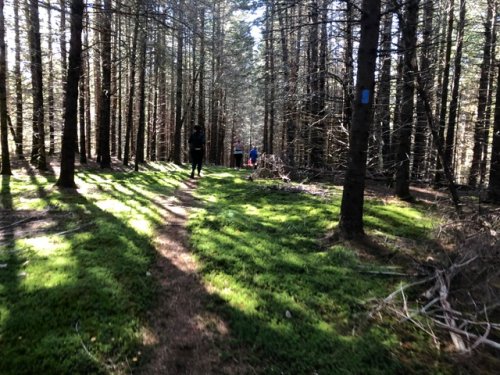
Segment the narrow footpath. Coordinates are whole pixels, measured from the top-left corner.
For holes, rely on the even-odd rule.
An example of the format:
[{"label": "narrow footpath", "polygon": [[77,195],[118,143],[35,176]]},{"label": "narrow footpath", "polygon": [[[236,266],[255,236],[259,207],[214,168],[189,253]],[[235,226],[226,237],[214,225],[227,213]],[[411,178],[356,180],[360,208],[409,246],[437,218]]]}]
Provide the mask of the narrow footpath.
[{"label": "narrow footpath", "polygon": [[229,333],[228,325],[218,316],[206,310],[206,305],[209,295],[198,274],[196,261],[190,251],[188,233],[186,227],[188,216],[197,203],[192,194],[197,184],[196,179],[182,183],[173,196],[163,198],[161,203],[165,208],[165,225],[157,232],[156,245],[158,255],[152,274],[159,284],[155,309],[150,312],[149,321],[150,326],[143,336],[144,344],[152,348],[152,352],[139,373],[149,375],[158,374],[167,375],[194,374],[241,374],[254,373],[233,355],[228,355],[226,345]]}]

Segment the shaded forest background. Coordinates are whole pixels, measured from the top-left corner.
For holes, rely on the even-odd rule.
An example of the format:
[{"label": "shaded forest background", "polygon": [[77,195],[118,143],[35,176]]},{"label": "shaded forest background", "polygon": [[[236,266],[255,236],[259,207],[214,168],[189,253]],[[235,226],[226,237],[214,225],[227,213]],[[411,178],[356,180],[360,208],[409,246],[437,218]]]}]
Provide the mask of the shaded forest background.
[{"label": "shaded forest background", "polygon": [[[351,146],[350,134],[356,91],[356,80],[363,13],[361,1],[312,0],[308,1],[209,1],[180,0],[171,2],[97,0],[92,3],[61,1],[10,0],[2,2],[4,46],[0,77],[6,96],[3,106],[2,173],[9,173],[7,139],[16,158],[28,157],[42,170],[47,167],[46,156],[61,152],[67,83],[72,20],[76,4],[84,5],[81,60],[75,66],[79,69],[78,108],[71,109],[78,132],[72,148],[83,163],[94,158],[105,168],[111,166],[111,156],[125,164],[159,160],[180,164],[189,160],[187,138],[196,124],[206,129],[206,162],[218,165],[231,165],[232,143],[240,137],[248,148],[256,144],[262,152],[282,157],[290,173],[302,172],[310,177],[346,170]],[[368,142],[367,162],[367,176],[394,184],[396,196],[410,200],[409,183],[442,184],[447,166],[454,182],[487,191],[490,199],[498,201],[500,180],[497,169],[500,113],[498,64],[496,59],[498,2],[494,0],[468,2],[464,0],[408,1],[380,1],[379,32],[374,87],[367,88],[373,107]]]}]

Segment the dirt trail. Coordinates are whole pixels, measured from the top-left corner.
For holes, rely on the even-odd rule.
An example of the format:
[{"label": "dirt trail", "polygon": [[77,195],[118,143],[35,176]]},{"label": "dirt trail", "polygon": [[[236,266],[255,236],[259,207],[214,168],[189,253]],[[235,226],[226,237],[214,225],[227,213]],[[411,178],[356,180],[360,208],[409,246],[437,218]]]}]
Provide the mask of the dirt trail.
[{"label": "dirt trail", "polygon": [[144,333],[144,345],[152,347],[151,357],[139,372],[143,374],[236,374],[249,373],[234,359],[221,359],[225,338],[229,332],[227,324],[220,317],[205,310],[205,304],[209,296],[197,272],[197,265],[189,249],[186,225],[189,211],[197,205],[192,193],[196,186],[196,180],[191,180],[182,185],[172,197],[164,197],[162,204],[165,208],[165,225],[160,229],[156,241],[158,255],[153,275],[159,283],[157,307],[149,314],[150,330]]}]

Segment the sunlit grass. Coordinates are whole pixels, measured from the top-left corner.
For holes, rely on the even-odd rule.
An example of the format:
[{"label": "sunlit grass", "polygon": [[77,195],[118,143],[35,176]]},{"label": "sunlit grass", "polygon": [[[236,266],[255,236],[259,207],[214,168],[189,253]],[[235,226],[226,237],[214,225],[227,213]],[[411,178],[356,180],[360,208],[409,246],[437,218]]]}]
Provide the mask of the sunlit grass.
[{"label": "sunlit grass", "polygon": [[151,305],[154,288],[148,272],[155,255],[153,240],[154,228],[162,224],[161,197],[169,197],[182,179],[181,170],[176,167],[165,167],[158,164],[156,170],[137,173],[119,173],[81,172],[77,176],[78,193],[56,189],[54,175],[27,175],[18,171],[9,179],[2,182],[1,205],[13,209],[12,214],[32,219],[10,234],[4,230],[5,241],[0,242],[0,263],[7,266],[0,269],[0,374],[91,374],[115,372],[136,365],[141,359],[138,353],[141,341],[140,333],[144,323],[144,313]]},{"label": "sunlit grass", "polygon": [[[395,353],[400,353],[400,337],[389,327],[380,327],[368,318],[369,300],[387,296],[399,280],[358,272],[362,265],[353,248],[337,245],[325,249],[320,240],[337,225],[341,195],[337,188],[329,188],[328,198],[267,188],[273,181],[247,181],[243,173],[214,172],[203,179],[197,192],[199,198],[206,206],[194,214],[190,222],[193,246],[199,259],[201,270],[215,300],[213,309],[226,315],[239,345],[246,345],[259,371],[266,374],[390,374],[407,372],[410,361],[400,361]],[[412,238],[426,238],[432,225],[432,216],[402,203],[387,204],[371,200],[367,205],[365,220],[367,232],[378,232],[393,236],[408,236]],[[433,372],[433,364],[425,367],[429,374]]]}]

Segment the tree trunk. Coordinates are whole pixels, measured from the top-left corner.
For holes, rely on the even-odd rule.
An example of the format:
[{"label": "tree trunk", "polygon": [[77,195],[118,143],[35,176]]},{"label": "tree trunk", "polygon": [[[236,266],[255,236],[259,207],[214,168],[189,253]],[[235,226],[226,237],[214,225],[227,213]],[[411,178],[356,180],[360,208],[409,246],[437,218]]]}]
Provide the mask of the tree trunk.
[{"label": "tree trunk", "polygon": [[100,18],[101,22],[101,44],[102,52],[101,56],[102,70],[102,79],[100,107],[101,112],[99,129],[100,133],[99,139],[100,141],[100,164],[101,168],[111,168],[110,139],[110,126],[111,104],[111,16],[112,12],[111,5],[111,0],[104,0],[102,14]]},{"label": "tree trunk", "polygon": [[[428,151],[428,134],[429,136],[425,106],[420,97],[417,100],[416,114],[417,116],[414,135],[413,162],[412,169],[412,178],[415,180],[421,180],[425,178],[428,169],[426,156]],[[432,57],[431,57],[433,49],[432,45],[434,36],[433,31],[434,2],[429,1],[424,3],[423,20],[423,39],[420,58],[420,71],[423,81],[426,86],[424,89],[428,92],[433,85],[434,74],[433,73],[434,70],[431,63]]]},{"label": "tree trunk", "polygon": [[457,31],[456,52],[454,63],[454,74],[448,125],[446,134],[444,156],[444,162],[448,167],[452,172],[455,137],[455,134],[457,118],[459,93],[460,85],[462,61],[463,42],[466,10],[466,0],[460,0],[460,14]]},{"label": "tree trunk", "polygon": [[85,73],[86,75],[85,66],[85,59],[82,55],[80,67],[79,94],[79,103],[78,107],[79,113],[79,128],[80,136],[79,140],[80,148],[80,164],[86,164],[87,162],[86,138],[85,133],[85,112],[86,108],[85,97]]},{"label": "tree trunk", "polygon": [[401,124],[397,134],[398,146],[396,156],[397,167],[395,185],[395,194],[402,199],[411,199],[410,188],[410,168],[411,138],[413,123],[414,105],[415,79],[413,67],[417,65],[414,61],[416,57],[416,53],[418,10],[419,0],[411,0],[406,4],[405,27],[403,28],[404,54],[402,103],[400,116]]},{"label": "tree trunk", "polygon": [[60,45],[61,61],[61,74],[62,96],[62,112],[64,113],[65,94],[67,81],[67,57],[66,34],[66,0],[59,0],[60,10],[61,10],[60,19],[60,37],[59,41]]},{"label": "tree trunk", "polygon": [[361,29],[361,36],[358,53],[358,67],[356,85],[356,94],[350,136],[349,162],[345,177],[341,208],[339,227],[341,235],[347,238],[354,238],[364,235],[362,218],[363,214],[364,192],[369,129],[372,122],[372,111],[375,73],[380,20],[380,0],[363,0],[362,6]]},{"label": "tree trunk", "polygon": [[320,43],[319,32],[319,23],[320,13],[318,0],[314,0],[309,5],[310,10],[309,43],[309,59],[308,64],[310,88],[309,109],[310,117],[312,121],[310,132],[311,145],[310,158],[310,164],[312,168],[321,168],[324,164],[324,122],[321,118],[323,109],[322,102],[323,95],[320,91],[320,86],[319,47]]},{"label": "tree trunk", "polygon": [[175,164],[180,165],[182,164],[182,135],[183,117],[182,113],[183,103],[183,57],[184,39],[183,16],[183,11],[184,2],[183,0],[179,0],[178,7],[178,15],[179,23],[177,33],[177,50],[176,73],[176,90],[175,113],[175,122],[174,145],[172,158]]},{"label": "tree trunk", "polygon": [[130,58],[129,88],[127,108],[126,123],[126,130],[124,150],[123,165],[128,166],[130,156],[130,152],[131,136],[133,124],[133,106],[135,87],[135,76],[136,72],[135,63],[135,58],[137,47],[137,41],[139,28],[139,24],[140,0],[137,0],[136,7],[136,13],[134,29],[132,39],[132,46]]},{"label": "tree trunk", "polygon": [[84,4],[83,0],[72,0],[71,7],[71,34],[68,72],[65,100],[65,109],[63,135],[61,155],[61,170],[57,185],[61,187],[71,188],[75,188],[74,175],[75,147],[77,132],[77,115],[78,93],[78,85],[81,74],[81,57],[82,47],[81,36],[83,25],[83,20]]},{"label": "tree trunk", "polygon": [[205,131],[205,67],[206,63],[205,58],[205,11],[203,7],[200,11],[200,64],[199,71],[198,98],[198,125]]},{"label": "tree trunk", "polygon": [[[492,26],[491,59],[488,77],[488,91],[486,108],[483,139],[485,140],[482,145],[482,154],[480,166],[480,178],[479,182],[481,186],[485,183],[486,179],[488,160],[488,153],[490,133],[492,106],[494,78],[495,74],[496,48],[496,38],[497,24],[494,20]],[[493,14],[497,14],[498,2],[495,0]]]},{"label": "tree trunk", "polygon": [[53,58],[52,37],[53,33],[52,28],[52,16],[50,0],[48,0],[47,5],[47,11],[48,45],[48,57],[49,61],[48,66],[49,70],[48,85],[48,105],[49,139],[49,155],[53,155],[55,152],[55,139],[54,116],[54,108],[55,104],[54,95],[54,69]]},{"label": "tree trunk", "polygon": [[89,42],[88,38],[90,27],[90,23],[89,12],[87,11],[85,15],[86,19],[86,29],[84,41],[85,49],[85,58],[82,63],[85,64],[86,69],[85,82],[85,99],[86,105],[85,109],[86,125],[86,143],[87,159],[91,159],[92,155],[92,143],[91,141],[92,137],[91,124],[92,126],[91,109],[91,101],[90,78],[90,57]]},{"label": "tree trunk", "polygon": [[471,168],[469,173],[468,184],[472,187],[476,187],[479,181],[480,173],[480,166],[482,158],[483,143],[488,141],[484,139],[485,133],[485,118],[489,77],[489,73],[491,61],[492,26],[492,24],[495,20],[493,13],[493,0],[488,0],[487,13],[486,19],[484,25],[485,29],[484,33],[485,37],[483,53],[483,58],[480,75],[478,96],[477,119],[475,124],[474,139],[473,154]]},{"label": "tree trunk", "polygon": [[134,169],[137,172],[139,169],[139,163],[144,163],[145,131],[145,88],[146,82],[145,78],[146,72],[146,54],[147,42],[146,31],[142,31],[141,55],[139,82],[140,87],[139,94],[139,114],[138,127],[136,141],[136,151]]},{"label": "tree trunk", "polygon": [[488,190],[488,198],[495,203],[500,203],[500,68],[497,74],[496,101],[494,115],[493,134],[493,138],[490,165],[490,170]]},{"label": "tree trunk", "polygon": [[[447,31],[443,73],[441,89],[440,107],[439,114],[439,137],[444,141],[446,123],[447,105],[448,98],[449,80],[450,70],[451,54],[452,40],[454,17],[454,0],[450,0],[448,12],[448,22]],[[435,182],[439,184],[443,177],[441,169],[443,168],[439,157],[436,164],[436,169]]]},{"label": "tree trunk", "polygon": [[[101,152],[100,148],[101,146],[100,137],[101,133],[99,128],[101,124],[100,116],[102,112],[101,107],[102,85],[101,68],[102,64],[100,60],[102,56],[101,51],[101,39],[100,41],[101,34],[98,30],[94,30],[93,35],[93,61],[94,83],[94,131],[96,160],[99,164],[101,160]],[[96,0],[94,5],[96,10],[93,19],[96,25],[100,24],[102,16],[102,9],[101,0]]]},{"label": "tree trunk", "polygon": [[45,142],[44,115],[43,92],[43,81],[42,58],[40,30],[38,4],[38,0],[28,0],[26,9],[28,26],[28,36],[30,48],[32,85],[33,107],[33,144],[31,156],[31,162],[36,165],[38,169],[43,170],[47,169]]},{"label": "tree trunk", "polygon": [[12,175],[11,169],[8,142],[8,135],[7,112],[7,97],[6,82],[7,84],[6,73],[7,68],[6,59],[5,28],[4,7],[4,0],[0,0],[0,139],[2,154],[0,175]]},{"label": "tree trunk", "polygon": [[14,8],[14,21],[15,43],[15,58],[14,71],[15,81],[16,103],[16,141],[15,139],[16,147],[16,154],[19,159],[24,159],[23,142],[23,135],[24,131],[23,120],[23,93],[21,68],[21,46],[20,41],[19,18],[19,0],[14,0],[13,4]]},{"label": "tree trunk", "polygon": [[[390,119],[391,79],[391,61],[392,31],[392,23],[393,13],[387,12],[384,17],[383,29],[380,55],[381,65],[380,79],[379,83],[378,92],[376,114],[376,127],[377,125],[379,144],[378,153],[381,169],[387,173],[391,167],[391,136]],[[388,4],[386,7],[387,10],[392,5]]]}]

